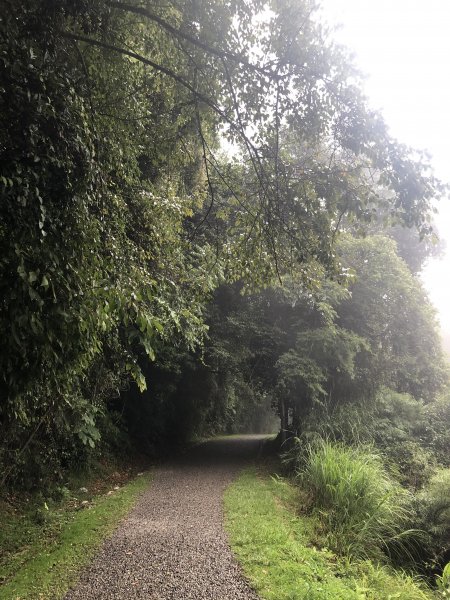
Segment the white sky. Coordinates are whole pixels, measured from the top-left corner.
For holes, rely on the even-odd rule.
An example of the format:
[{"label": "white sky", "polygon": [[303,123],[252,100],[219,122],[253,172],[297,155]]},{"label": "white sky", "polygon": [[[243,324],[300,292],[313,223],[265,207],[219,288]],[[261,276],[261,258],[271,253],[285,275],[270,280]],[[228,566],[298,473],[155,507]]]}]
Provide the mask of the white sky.
[{"label": "white sky", "polygon": [[[431,154],[435,172],[443,181],[450,182],[450,0],[321,0],[325,20],[331,25],[342,25],[333,37],[354,51],[356,64],[367,76],[365,89],[373,108],[381,109],[393,135],[402,142],[414,147],[428,150]],[[450,334],[450,202],[444,200],[441,205],[437,222],[441,237],[445,238],[448,248],[447,255],[443,260],[430,262],[422,276],[433,302],[437,308],[444,333]]]}]

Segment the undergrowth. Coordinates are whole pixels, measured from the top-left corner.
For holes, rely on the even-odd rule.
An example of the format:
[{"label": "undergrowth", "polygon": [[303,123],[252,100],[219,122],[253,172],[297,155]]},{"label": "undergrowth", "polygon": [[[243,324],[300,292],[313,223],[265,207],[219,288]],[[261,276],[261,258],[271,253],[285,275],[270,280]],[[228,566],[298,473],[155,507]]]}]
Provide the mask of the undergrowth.
[{"label": "undergrowth", "polygon": [[323,441],[306,449],[305,467],[298,474],[303,489],[308,490],[310,502],[308,508],[319,512],[326,529],[327,545],[342,555],[369,558],[381,558],[380,550],[386,552],[407,555],[409,547],[415,545],[423,535],[420,531],[408,529],[412,521],[411,496],[406,489],[392,479],[385,468],[382,459],[375,451]]},{"label": "undergrowth", "polygon": [[325,545],[323,515],[318,511],[310,514],[299,515],[298,510],[305,498],[300,491],[283,479],[270,477],[264,472],[259,473],[250,469],[243,473],[228,489],[225,497],[226,525],[233,550],[241,563],[246,575],[262,599],[267,600],[393,600],[429,600],[438,597],[418,580],[404,573],[369,560],[354,560],[340,556]]},{"label": "undergrowth", "polygon": [[46,599],[56,600],[63,597],[69,588],[74,583],[81,568],[87,564],[105,537],[109,535],[132,506],[140,492],[148,486],[150,475],[147,473],[132,477],[132,473],[121,470],[114,470],[111,464],[100,478],[98,473],[72,475],[64,486],[55,487],[50,495],[35,494],[19,501],[11,497],[0,502],[0,516],[2,523],[0,530],[0,600],[25,600]]}]

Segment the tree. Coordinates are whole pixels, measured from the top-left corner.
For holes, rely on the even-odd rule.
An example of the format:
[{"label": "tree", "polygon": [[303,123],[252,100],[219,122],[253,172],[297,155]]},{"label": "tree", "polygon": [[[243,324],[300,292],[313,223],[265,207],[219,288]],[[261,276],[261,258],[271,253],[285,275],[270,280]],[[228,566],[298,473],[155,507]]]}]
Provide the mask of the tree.
[{"label": "tree", "polygon": [[338,312],[340,325],[355,332],[370,342],[370,353],[367,357],[366,376],[371,378],[376,386],[383,384],[400,392],[411,393],[416,399],[431,400],[442,387],[446,379],[442,351],[437,329],[435,312],[419,280],[411,274],[405,262],[397,256],[395,242],[379,235],[363,239],[343,238],[340,244],[341,261],[346,268],[353,270],[357,276],[350,287],[351,297],[343,302]]},{"label": "tree", "polygon": [[347,273],[347,285],[328,278],[324,273],[320,285],[312,291],[299,279],[285,278],[282,286],[273,286],[256,293],[237,294],[239,288],[221,287],[210,310],[210,327],[205,361],[213,373],[221,373],[215,396],[222,398],[222,402],[233,402],[243,382],[256,391],[263,390],[280,416],[283,432],[298,433],[308,428],[318,428],[320,423],[332,425],[334,415],[341,415],[335,427],[343,427],[342,414],[361,410],[374,415],[378,406],[383,413],[382,397],[408,398],[421,412],[423,403],[433,401],[442,390],[447,378],[433,310],[420,283],[396,252],[395,242],[381,234],[360,239],[343,234],[337,244],[338,257]]},{"label": "tree", "polygon": [[[76,448],[79,441],[91,444],[99,438],[94,422],[104,409],[101,401],[115,390],[125,372],[131,373],[142,388],[145,384],[137,362],[136,347],[141,345],[152,359],[157,345],[164,339],[183,339],[188,346],[197,342],[204,333],[200,307],[214,277],[203,276],[211,258],[206,245],[190,244],[182,226],[203,194],[197,194],[199,170],[191,113],[183,112],[184,97],[175,97],[175,84],[163,86],[158,75],[148,75],[141,67],[113,54],[106,55],[96,48],[82,49],[74,41],[59,37],[60,28],[72,22],[85,29],[99,32],[106,24],[95,5],[87,12],[75,3],[27,2],[19,6],[10,2],[1,25],[3,34],[1,175],[2,197],[0,234],[1,260],[1,417],[4,461],[15,465],[21,452],[31,457],[54,450],[45,448],[68,438]],[[130,21],[111,18],[106,25],[130,39],[132,30]],[[161,140],[156,152],[155,140]]]},{"label": "tree", "polygon": [[[1,422],[6,461],[13,462],[22,450],[32,455],[39,439],[69,439],[96,442],[95,416],[104,411],[104,400],[128,373],[143,390],[146,384],[138,359],[141,351],[151,360],[163,349],[174,344],[192,348],[201,343],[205,335],[204,306],[219,282],[245,279],[249,285],[260,286],[295,269],[305,285],[313,288],[325,269],[337,272],[333,243],[343,215],[368,218],[379,203],[405,223],[426,231],[429,202],[441,189],[423,162],[412,160],[410,152],[389,138],[381,118],[367,109],[343,54],[329,43],[311,14],[313,3],[282,0],[264,12],[265,3],[210,1],[145,5],[104,0],[27,1],[20,3],[3,0],[5,16],[0,23],[1,80],[0,184],[2,196],[0,227],[1,276],[0,357]],[[235,160],[220,154],[220,140],[225,137],[237,147]]]}]

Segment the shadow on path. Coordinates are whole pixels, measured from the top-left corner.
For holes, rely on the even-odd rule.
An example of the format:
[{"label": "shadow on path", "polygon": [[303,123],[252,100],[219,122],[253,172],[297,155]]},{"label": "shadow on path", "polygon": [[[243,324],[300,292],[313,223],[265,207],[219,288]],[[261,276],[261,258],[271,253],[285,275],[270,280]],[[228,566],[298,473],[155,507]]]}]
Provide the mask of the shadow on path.
[{"label": "shadow on path", "polygon": [[266,436],[236,436],[217,438],[193,447],[181,457],[156,469],[154,479],[150,487],[110,539],[105,542],[93,564],[84,572],[78,585],[66,595],[66,600],[111,600],[115,599],[178,600],[258,600],[255,592],[249,587],[231,553],[223,526],[223,493],[241,468],[258,457]]},{"label": "shadow on path", "polygon": [[220,436],[199,444],[192,447],[180,458],[176,462],[180,467],[184,465],[209,466],[222,466],[226,465],[231,466],[242,467],[247,463],[255,460],[260,456],[263,445],[267,440],[269,436],[261,434],[262,435],[244,435]]}]

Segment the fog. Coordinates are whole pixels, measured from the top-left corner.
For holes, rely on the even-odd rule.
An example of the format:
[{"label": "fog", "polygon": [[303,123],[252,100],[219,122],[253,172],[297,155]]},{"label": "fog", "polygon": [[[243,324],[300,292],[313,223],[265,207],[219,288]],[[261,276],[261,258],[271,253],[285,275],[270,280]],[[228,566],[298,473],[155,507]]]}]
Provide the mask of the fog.
[{"label": "fog", "polygon": [[[356,65],[367,77],[365,88],[372,107],[382,111],[393,135],[408,145],[429,151],[435,172],[444,182],[450,182],[450,166],[448,145],[450,138],[450,72],[448,65],[450,54],[450,3],[446,0],[430,0],[426,2],[415,0],[335,0],[322,0],[322,16],[332,26],[341,25],[332,36],[353,51]],[[442,200],[436,220],[440,236],[446,241],[447,251],[443,260],[430,260],[421,277],[438,312],[444,337],[450,338],[450,251],[450,209],[448,200]]]}]

